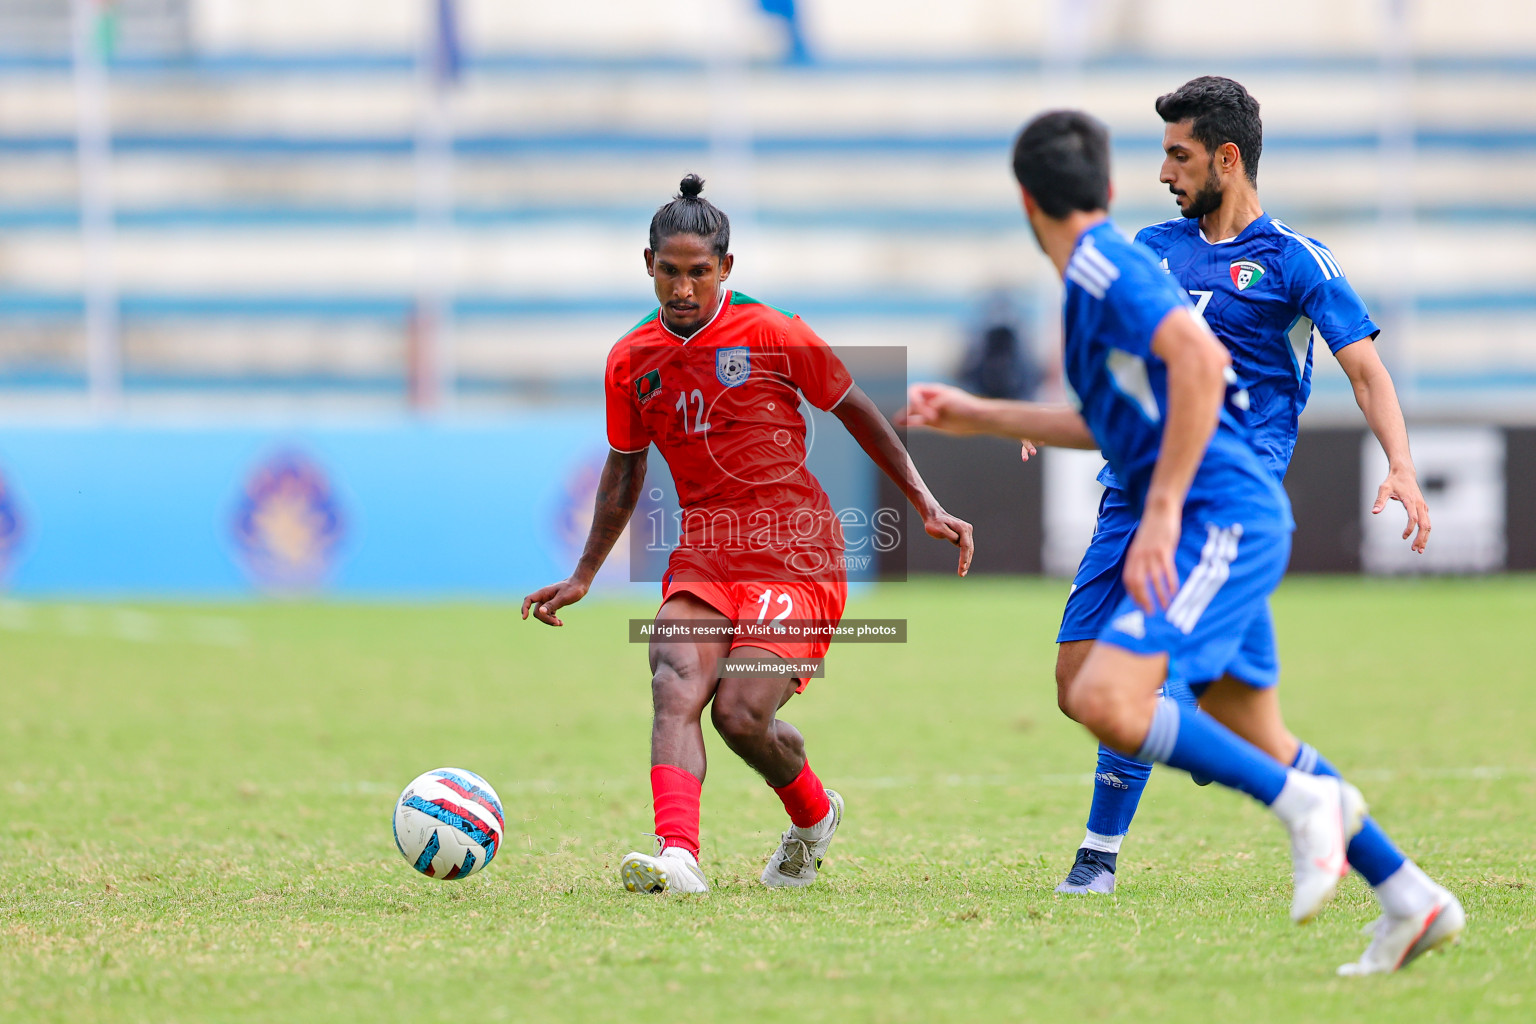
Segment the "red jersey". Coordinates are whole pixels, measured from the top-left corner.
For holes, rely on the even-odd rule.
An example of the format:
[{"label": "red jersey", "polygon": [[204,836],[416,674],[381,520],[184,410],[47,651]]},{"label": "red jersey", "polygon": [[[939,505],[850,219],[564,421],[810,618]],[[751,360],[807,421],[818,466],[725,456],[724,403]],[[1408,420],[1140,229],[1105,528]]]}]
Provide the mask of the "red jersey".
[{"label": "red jersey", "polygon": [[825,493],[805,464],[807,423],[799,411],[800,395],[822,410],[831,410],[852,390],[852,377],[830,348],[798,317],[731,290],[710,321],[687,340],[667,329],[657,309],[611,349],[606,370],[607,433],[610,445],[620,452],[638,452],[655,443],[671,469],[682,510],[681,547],[713,550],[736,572],[752,579],[825,578],[833,561],[841,578],[842,532]]}]

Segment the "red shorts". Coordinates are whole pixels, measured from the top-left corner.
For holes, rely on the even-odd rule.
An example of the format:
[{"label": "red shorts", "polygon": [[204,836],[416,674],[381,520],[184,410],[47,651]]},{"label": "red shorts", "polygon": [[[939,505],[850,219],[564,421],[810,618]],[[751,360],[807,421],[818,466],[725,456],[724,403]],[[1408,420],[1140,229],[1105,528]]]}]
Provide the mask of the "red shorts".
[{"label": "red shorts", "polygon": [[[737,623],[766,623],[791,621],[802,628],[806,626],[832,628],[840,622],[847,599],[846,579],[766,582],[732,583],[703,579],[695,572],[676,573],[670,569],[663,582],[663,604],[675,594],[689,593]],[[823,658],[830,647],[830,636],[824,634],[810,640],[780,641],[737,633],[730,648],[749,647],[765,650],[787,659]],[[800,679],[796,692],[804,692],[809,679]]]}]

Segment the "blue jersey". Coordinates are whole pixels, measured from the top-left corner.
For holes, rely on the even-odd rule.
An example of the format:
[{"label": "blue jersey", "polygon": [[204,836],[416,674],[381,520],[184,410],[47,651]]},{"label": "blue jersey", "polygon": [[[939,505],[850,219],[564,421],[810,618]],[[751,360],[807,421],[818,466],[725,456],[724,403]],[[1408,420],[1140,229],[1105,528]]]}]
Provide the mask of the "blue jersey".
[{"label": "blue jersey", "polygon": [[1249,397],[1244,420],[1255,448],[1277,478],[1283,478],[1296,444],[1299,416],[1310,396],[1314,341],[1326,344],[1333,353],[1380,331],[1326,247],[1263,214],[1231,240],[1212,244],[1203,237],[1197,219],[1178,218],[1142,229],[1136,237],[1161,259],[1163,268],[1188,291],[1202,317],[1231,353],[1234,368]]},{"label": "blue jersey", "polygon": [[[1141,509],[1160,447],[1167,402],[1166,366],[1151,349],[1155,329],[1173,311],[1193,308],[1183,290],[1162,270],[1150,249],[1126,240],[1107,220],[1082,233],[1065,272],[1064,327],[1064,359],[1066,375],[1085,420],[1133,507]],[[1291,525],[1289,504],[1275,477],[1265,468],[1231,410],[1225,408],[1186,498],[1186,511],[1213,504],[1242,509],[1251,521],[1269,520],[1288,529]]]}]

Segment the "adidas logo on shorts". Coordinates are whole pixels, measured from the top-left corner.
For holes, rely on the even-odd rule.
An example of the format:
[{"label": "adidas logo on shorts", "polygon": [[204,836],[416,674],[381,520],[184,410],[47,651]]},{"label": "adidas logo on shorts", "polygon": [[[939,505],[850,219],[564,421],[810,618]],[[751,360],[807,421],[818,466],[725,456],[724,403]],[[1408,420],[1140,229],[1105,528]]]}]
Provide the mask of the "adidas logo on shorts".
[{"label": "adidas logo on shorts", "polygon": [[1113,620],[1111,624],[1112,628],[1126,635],[1136,639],[1143,639],[1145,635],[1145,621],[1143,613],[1139,610],[1133,610],[1122,615]]}]

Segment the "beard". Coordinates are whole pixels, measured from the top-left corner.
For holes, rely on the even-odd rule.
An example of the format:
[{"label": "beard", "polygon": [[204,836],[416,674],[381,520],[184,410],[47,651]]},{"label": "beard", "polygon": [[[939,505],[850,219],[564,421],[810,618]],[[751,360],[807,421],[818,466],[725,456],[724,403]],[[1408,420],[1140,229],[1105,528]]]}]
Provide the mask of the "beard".
[{"label": "beard", "polygon": [[1223,193],[1220,181],[1214,170],[1214,160],[1208,168],[1208,176],[1202,187],[1189,197],[1189,204],[1180,210],[1184,218],[1195,219],[1200,218],[1219,209],[1221,205]]}]

